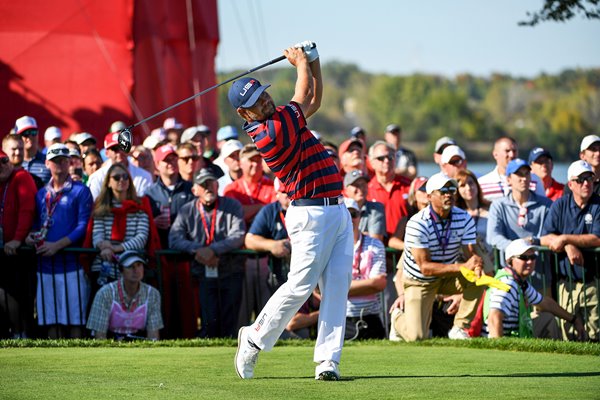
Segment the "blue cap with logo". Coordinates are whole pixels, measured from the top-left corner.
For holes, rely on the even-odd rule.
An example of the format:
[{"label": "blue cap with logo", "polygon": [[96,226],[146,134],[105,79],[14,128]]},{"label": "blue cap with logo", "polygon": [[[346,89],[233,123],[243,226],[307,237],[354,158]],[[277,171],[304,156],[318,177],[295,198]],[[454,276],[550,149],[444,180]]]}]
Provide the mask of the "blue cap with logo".
[{"label": "blue cap with logo", "polygon": [[530,151],[528,159],[529,164],[531,164],[535,162],[539,157],[545,156],[551,159],[552,159],[552,157],[549,151],[541,147],[536,147]]},{"label": "blue cap with logo", "polygon": [[526,167],[530,170],[531,170],[531,168],[528,163],[524,160],[519,158],[518,158],[511,160],[508,164],[506,170],[506,176],[510,176],[512,174],[517,172],[520,168],[525,166]]},{"label": "blue cap with logo", "polygon": [[228,93],[228,98],[231,105],[235,108],[248,108],[253,106],[257,101],[260,96],[270,85],[263,85],[256,79],[248,77],[237,80],[233,83]]}]

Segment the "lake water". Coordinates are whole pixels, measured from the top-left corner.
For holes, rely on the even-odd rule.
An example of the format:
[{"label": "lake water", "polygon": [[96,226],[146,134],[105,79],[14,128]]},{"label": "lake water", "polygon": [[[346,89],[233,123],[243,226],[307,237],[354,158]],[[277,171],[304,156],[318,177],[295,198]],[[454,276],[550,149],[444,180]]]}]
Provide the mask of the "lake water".
[{"label": "lake water", "polygon": [[[472,171],[478,177],[483,175],[491,171],[495,167],[495,163],[483,162],[468,162],[468,169]],[[570,164],[568,163],[555,163],[552,175],[557,182],[565,183],[567,180],[567,171]],[[418,163],[418,175],[429,177],[434,174],[441,171],[438,165],[434,163]]]}]

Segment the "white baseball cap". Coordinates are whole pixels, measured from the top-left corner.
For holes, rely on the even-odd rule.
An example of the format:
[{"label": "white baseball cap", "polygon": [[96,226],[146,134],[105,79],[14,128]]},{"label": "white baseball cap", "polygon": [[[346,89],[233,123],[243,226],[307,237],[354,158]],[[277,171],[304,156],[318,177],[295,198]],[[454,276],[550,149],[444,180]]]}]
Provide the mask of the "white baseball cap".
[{"label": "white baseball cap", "polygon": [[349,209],[354,209],[360,211],[360,208],[358,204],[354,199],[350,198],[344,198],[344,202],[345,206]]},{"label": "white baseball cap", "polygon": [[427,194],[432,194],[435,190],[439,190],[445,186],[450,181],[455,187],[459,187],[457,183],[454,179],[449,178],[449,177],[442,173],[438,173],[431,176],[428,180],[426,184],[426,190]]},{"label": "white baseball cap", "polygon": [[61,143],[55,143],[49,147],[47,151],[46,158],[47,160],[51,160],[58,157],[69,157],[70,154],[69,149],[67,146]]},{"label": "white baseball cap", "polygon": [[44,135],[44,139],[45,141],[49,141],[62,138],[62,133],[61,129],[55,126],[49,126],[45,131]]},{"label": "white baseball cap", "polygon": [[193,126],[188,128],[183,131],[180,141],[182,143],[190,142],[197,134],[199,134],[203,136],[206,136],[210,131],[208,127],[204,125],[201,125],[197,126]]},{"label": "white baseball cap", "polygon": [[88,140],[92,140],[95,144],[97,142],[95,137],[91,134],[87,132],[82,132],[78,134],[77,134],[75,139],[76,143],[80,145],[84,143],[84,142]]},{"label": "white baseball cap", "polygon": [[533,245],[529,241],[522,239],[518,239],[513,241],[505,248],[505,260],[507,261],[511,259],[512,257],[519,256],[531,249],[537,249],[537,246]]},{"label": "white baseball cap", "polygon": [[164,123],[163,124],[163,129],[167,130],[176,129],[183,129],[183,124],[180,123],[176,118],[172,117],[165,119]]},{"label": "white baseball cap", "polygon": [[583,139],[580,146],[580,152],[582,152],[589,148],[591,145],[597,142],[600,142],[600,137],[596,135],[588,135],[583,138]]},{"label": "white baseball cap", "polygon": [[153,151],[160,142],[155,136],[150,135],[148,136],[147,136],[143,142],[143,146]]},{"label": "white baseball cap", "polygon": [[578,177],[582,174],[588,172],[593,174],[593,170],[591,166],[587,162],[582,160],[579,160],[574,162],[569,166],[567,174],[567,179],[577,178]]},{"label": "white baseball cap", "polygon": [[452,158],[456,156],[459,156],[462,160],[466,160],[466,157],[464,152],[459,146],[455,145],[451,145],[446,147],[443,151],[441,155],[441,161],[444,165],[445,164],[449,163]]},{"label": "white baseball cap", "polygon": [[232,140],[228,140],[222,147],[220,153],[221,158],[224,159],[228,157],[233,153],[236,151],[240,151],[244,147],[242,143],[239,141],[234,139]]},{"label": "white baseball cap", "polygon": [[456,141],[450,137],[444,136],[436,141],[434,149],[435,153],[441,154],[441,150],[443,146],[450,145],[456,145]]},{"label": "white baseball cap", "polygon": [[14,133],[16,134],[20,134],[25,131],[29,129],[38,129],[38,126],[36,121],[35,118],[28,116],[23,116],[16,120],[14,129]]},{"label": "white baseball cap", "polygon": [[152,136],[156,138],[159,142],[165,141],[167,138],[166,132],[164,128],[160,127],[159,128],[153,129],[151,132],[150,136]]}]

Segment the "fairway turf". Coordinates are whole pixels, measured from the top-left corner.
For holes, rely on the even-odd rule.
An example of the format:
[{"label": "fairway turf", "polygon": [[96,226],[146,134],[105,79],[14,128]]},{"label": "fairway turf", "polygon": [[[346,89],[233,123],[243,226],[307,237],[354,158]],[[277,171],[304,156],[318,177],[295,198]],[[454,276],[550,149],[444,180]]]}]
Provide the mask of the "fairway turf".
[{"label": "fairway turf", "polygon": [[520,352],[450,347],[426,347],[379,344],[346,346],[341,364],[342,382],[315,381],[311,345],[276,347],[271,353],[261,352],[253,380],[238,379],[233,366],[235,347],[78,348],[0,348],[0,399],[156,399],[389,399],[600,399],[600,360],[598,356]]}]

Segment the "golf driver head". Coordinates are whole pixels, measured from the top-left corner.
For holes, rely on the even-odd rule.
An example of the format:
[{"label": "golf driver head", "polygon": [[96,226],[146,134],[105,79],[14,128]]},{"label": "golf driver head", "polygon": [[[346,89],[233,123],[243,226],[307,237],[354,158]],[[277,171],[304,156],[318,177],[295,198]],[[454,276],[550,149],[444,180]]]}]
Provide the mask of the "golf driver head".
[{"label": "golf driver head", "polygon": [[129,153],[132,147],[133,138],[129,127],[119,131],[118,141],[118,145],[125,153]]}]

